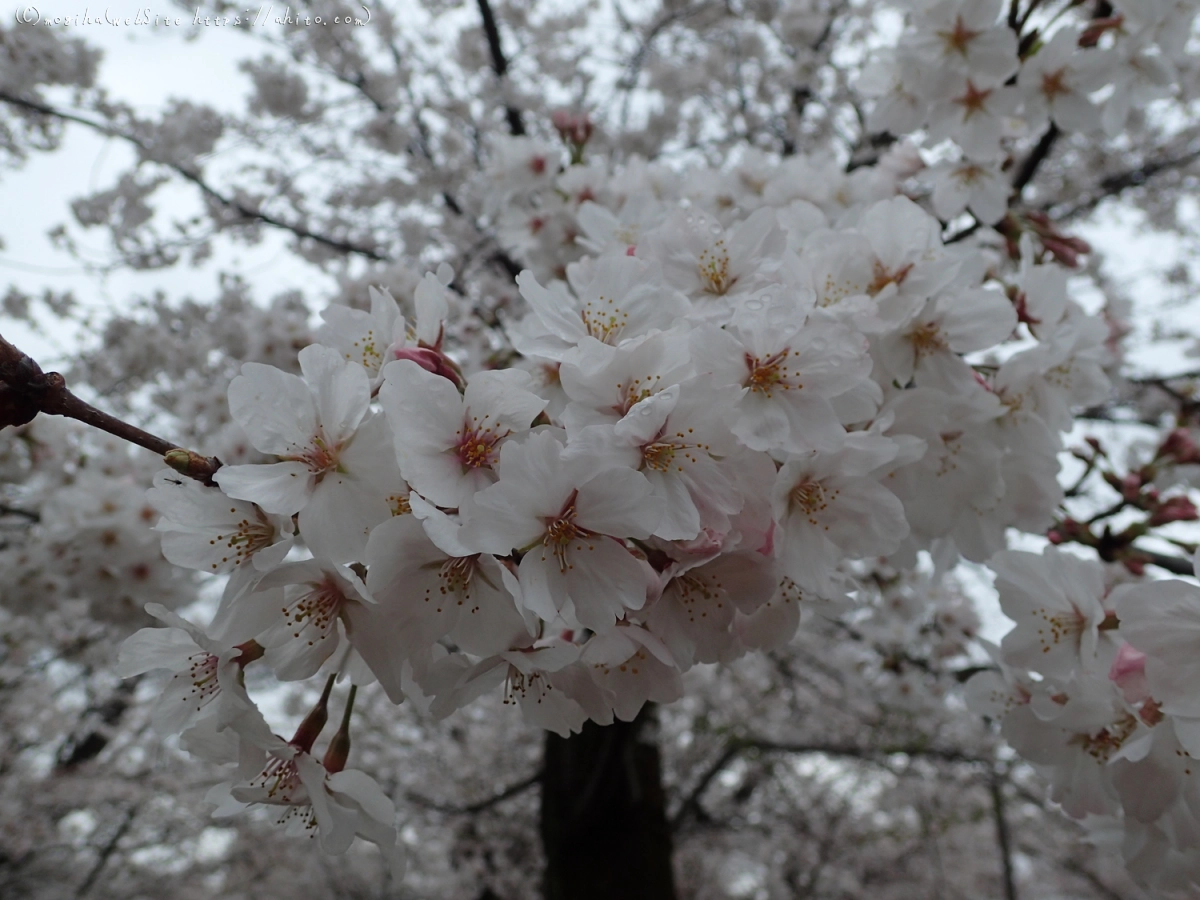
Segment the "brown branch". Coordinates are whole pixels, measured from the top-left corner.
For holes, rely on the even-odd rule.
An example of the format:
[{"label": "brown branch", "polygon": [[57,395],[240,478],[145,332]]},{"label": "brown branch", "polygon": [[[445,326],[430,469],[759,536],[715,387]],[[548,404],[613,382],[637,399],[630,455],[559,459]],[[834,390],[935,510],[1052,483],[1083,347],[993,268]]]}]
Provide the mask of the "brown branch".
[{"label": "brown branch", "polygon": [[126,813],[124,818],[105,845],[100,848],[98,859],[76,892],[75,896],[78,900],[89,893],[103,870],[116,850],[118,844],[130,828],[139,810],[139,806],[133,805]]},{"label": "brown branch", "polygon": [[408,793],[407,798],[412,802],[420,806],[440,812],[450,814],[475,814],[522,793],[540,782],[542,777],[542,773],[540,769],[532,775],[505,788],[493,796],[480,801],[462,805],[443,804],[412,792]]},{"label": "brown branch", "polygon": [[1116,196],[1128,189],[1142,186],[1153,177],[1172,170],[1185,167],[1200,159],[1200,148],[1183,153],[1177,156],[1145,161],[1141,165],[1109,176],[1101,180],[1090,197],[1073,205],[1051,211],[1047,209],[1056,221],[1062,222],[1092,211],[1102,202],[1110,197]]},{"label": "brown branch", "polygon": [[1003,792],[1003,784],[999,773],[994,772],[990,781],[990,786],[997,839],[1000,851],[1005,891],[1005,900],[1018,900],[1012,854],[1010,831],[1005,810],[1005,802]]},{"label": "brown branch", "polygon": [[670,820],[673,831],[678,828],[690,814],[698,813],[700,798],[714,779],[735,759],[747,750],[763,753],[784,753],[806,755],[822,755],[854,759],[882,766],[884,757],[896,754],[928,758],[950,763],[991,766],[993,761],[984,758],[971,756],[958,750],[906,745],[875,747],[865,747],[783,742],[759,738],[735,738],[705,771]]},{"label": "brown branch", "polygon": [[[504,54],[496,21],[489,0],[477,0],[494,72],[502,83],[508,73],[508,61]],[[521,111],[514,106],[506,103],[505,111],[510,133],[515,136],[523,136],[526,132],[521,116]]]},{"label": "brown branch", "polygon": [[1057,125],[1052,123],[1022,164],[1013,181],[1013,194],[1015,198],[1019,198],[1022,191],[1033,179],[1041,165],[1048,157],[1060,134]]},{"label": "brown branch", "polygon": [[165,462],[180,473],[209,485],[213,485],[212,476],[222,465],[216,458],[206,458],[101,411],[82,400],[68,390],[63,375],[53,372],[45,374],[34,360],[0,336],[0,427],[24,425],[41,413],[72,418],[129,442],[146,448],[163,457]]},{"label": "brown branch", "polygon": [[1137,556],[1144,558],[1146,562],[1177,575],[1192,576],[1194,572],[1191,560],[1160,553],[1134,546],[1132,549]]},{"label": "brown branch", "polygon": [[121,139],[131,144],[153,161],[166,167],[194,185],[208,198],[247,221],[254,221],[289,232],[298,238],[311,241],[342,253],[359,255],[376,262],[390,261],[388,256],[374,249],[317,233],[298,223],[288,222],[222,194],[210,185],[196,172],[181,165],[150,156],[152,148],[135,135],[83,116],[76,115],[36,101],[21,98],[0,90],[0,101],[30,111],[83,125],[106,136]]}]

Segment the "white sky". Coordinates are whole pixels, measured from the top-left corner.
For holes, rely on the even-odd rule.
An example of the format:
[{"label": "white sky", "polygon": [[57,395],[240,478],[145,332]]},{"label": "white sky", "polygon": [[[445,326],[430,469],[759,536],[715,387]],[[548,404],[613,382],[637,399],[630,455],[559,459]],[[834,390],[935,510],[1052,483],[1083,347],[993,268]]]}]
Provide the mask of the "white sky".
[{"label": "white sky", "polygon": [[[72,290],[88,308],[111,309],[126,305],[131,297],[161,290],[171,297],[216,295],[219,271],[237,272],[251,282],[262,299],[289,288],[334,283],[288,251],[283,236],[270,233],[255,247],[218,242],[214,260],[196,269],[184,265],[141,273],[122,268],[105,276],[89,271],[67,251],[55,248],[46,235],[53,226],[71,221],[70,200],[111,186],[119,172],[134,156],[120,141],[101,137],[81,126],[70,126],[60,149],[52,154],[34,154],[20,170],[0,172],[0,294],[12,283],[29,292]],[[151,14],[178,16],[186,23],[178,29],[147,26],[98,26],[63,29],[105,50],[98,79],[114,97],[149,115],[161,110],[169,97],[180,97],[206,103],[223,113],[243,110],[249,81],[236,67],[241,59],[262,53],[262,44],[236,29],[191,25],[191,17],[163,1]],[[6,322],[5,329],[17,344],[51,367],[72,356],[71,334],[33,335],[26,329]],[[108,9],[114,17],[134,16],[139,7],[130,3],[90,6],[82,0],[34,0],[42,16],[92,14]],[[101,229],[85,232],[75,227],[86,261],[101,265],[111,256]],[[16,13],[29,7],[24,4],[4,6],[5,25],[12,27]]]}]

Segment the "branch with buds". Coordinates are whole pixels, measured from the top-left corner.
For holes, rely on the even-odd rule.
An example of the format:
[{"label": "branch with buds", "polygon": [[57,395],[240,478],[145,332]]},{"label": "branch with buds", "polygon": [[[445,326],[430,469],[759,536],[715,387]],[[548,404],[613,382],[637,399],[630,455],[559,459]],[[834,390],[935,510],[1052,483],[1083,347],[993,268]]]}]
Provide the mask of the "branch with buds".
[{"label": "branch with buds", "polygon": [[67,388],[65,378],[57,372],[45,373],[33,359],[0,336],[0,428],[27,424],[40,413],[72,418],[159,454],[172,469],[207,485],[213,485],[212,476],[222,465],[216,457],[204,457],[193,451],[187,450],[100,410],[80,399]]}]

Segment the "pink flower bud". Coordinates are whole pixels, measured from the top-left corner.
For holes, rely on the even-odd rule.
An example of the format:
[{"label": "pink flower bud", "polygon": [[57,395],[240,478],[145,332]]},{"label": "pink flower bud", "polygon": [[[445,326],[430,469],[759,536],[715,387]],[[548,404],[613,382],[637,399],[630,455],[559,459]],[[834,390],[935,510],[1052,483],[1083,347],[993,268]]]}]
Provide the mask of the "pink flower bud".
[{"label": "pink flower bud", "polygon": [[1167,499],[1152,512],[1148,524],[1153,527],[1176,521],[1195,521],[1199,516],[1196,507],[1186,496],[1176,496]]},{"label": "pink flower bud", "polygon": [[465,381],[458,366],[440,352],[426,347],[398,347],[394,345],[389,350],[389,355],[394,359],[401,360],[405,359],[415,362],[425,370],[450,380],[460,391],[465,389]]}]

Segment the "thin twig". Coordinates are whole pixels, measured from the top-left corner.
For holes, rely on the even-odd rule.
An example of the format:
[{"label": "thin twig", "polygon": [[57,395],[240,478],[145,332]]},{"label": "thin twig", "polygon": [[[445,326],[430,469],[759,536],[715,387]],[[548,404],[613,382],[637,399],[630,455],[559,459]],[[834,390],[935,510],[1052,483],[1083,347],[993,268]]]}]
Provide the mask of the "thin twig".
[{"label": "thin twig", "polygon": [[119,842],[128,831],[138,811],[136,804],[127,811],[125,817],[110,839],[99,851],[99,857],[76,892],[75,897],[79,900],[88,894],[94,885],[116,849]]},{"label": "thin twig", "polygon": [[[504,53],[496,20],[489,0],[477,0],[494,72],[501,84],[501,90],[504,90],[503,83],[508,73],[508,61]],[[505,112],[510,133],[515,136],[521,136],[526,134],[520,110],[506,101]]]},{"label": "thin twig", "polygon": [[155,158],[151,154],[152,149],[140,138],[104,123],[64,111],[40,102],[17,97],[5,91],[0,91],[0,101],[29,111],[83,125],[104,135],[124,140],[143,152],[150,160],[168,168],[197,187],[206,197],[248,221],[254,221],[289,232],[298,238],[311,241],[342,253],[359,255],[376,262],[388,262],[391,258],[380,251],[314,232],[299,223],[288,222],[222,194],[210,185],[196,172],[177,163]]},{"label": "thin twig", "polygon": [[1016,886],[1009,827],[1006,815],[1002,781],[998,772],[993,771],[990,786],[997,839],[1001,856],[1005,893],[1005,900],[1018,900]]},{"label": "thin twig", "polygon": [[730,763],[744,752],[755,751],[762,753],[785,753],[803,755],[822,755],[855,759],[883,766],[885,757],[896,754],[935,759],[947,763],[991,766],[990,760],[966,754],[958,750],[908,745],[886,747],[859,747],[855,746],[783,742],[760,738],[734,738],[716,759],[705,771],[671,818],[672,830],[678,829],[689,815],[699,811],[699,801],[710,784]]},{"label": "thin twig", "polygon": [[541,769],[530,776],[502,790],[498,793],[486,799],[463,805],[443,804],[415,793],[410,792],[407,796],[409,800],[423,807],[447,814],[475,814],[520,794],[540,782],[543,774]]},{"label": "thin twig", "polygon": [[1041,165],[1048,157],[1060,134],[1057,125],[1052,123],[1023,163],[1013,181],[1013,194],[1018,199],[1022,191],[1033,179]]}]

